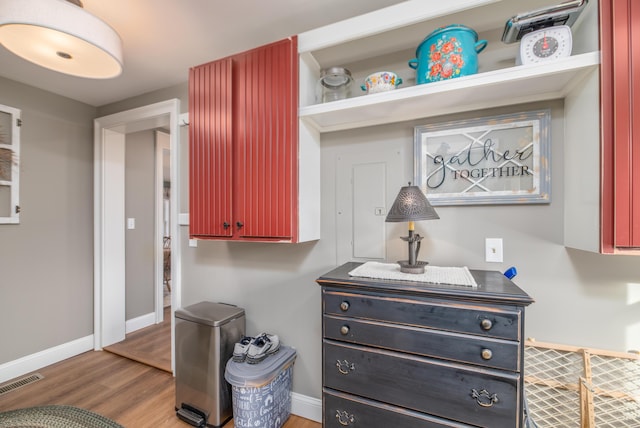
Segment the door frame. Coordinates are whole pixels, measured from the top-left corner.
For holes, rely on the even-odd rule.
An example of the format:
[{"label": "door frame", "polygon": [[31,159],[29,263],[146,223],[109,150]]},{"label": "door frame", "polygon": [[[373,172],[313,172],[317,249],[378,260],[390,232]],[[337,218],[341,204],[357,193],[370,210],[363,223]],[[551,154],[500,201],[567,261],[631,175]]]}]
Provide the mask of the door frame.
[{"label": "door frame", "polygon": [[[177,98],[94,119],[94,349],[99,350],[108,345],[124,339],[125,334],[124,299],[124,178],[119,176],[124,173],[124,167],[120,168],[117,163],[123,161],[124,136],[128,133],[165,127],[169,127],[171,151],[171,177],[173,192],[170,204],[170,218],[172,265],[172,308],[181,307],[180,248],[178,236],[179,180],[179,130],[180,102]],[[171,342],[172,370],[174,365],[174,320],[172,316],[171,325]],[[162,242],[156,244],[156,250],[161,253]]]},{"label": "door frame", "polygon": [[[160,141],[159,134],[167,135],[170,139],[170,133],[160,129],[154,131],[155,174],[154,180],[155,188],[155,226],[154,231],[155,247],[154,258],[155,262],[154,269],[154,294],[155,324],[162,323],[164,316],[164,240],[164,178],[164,149],[171,149],[171,144],[170,140],[166,140]],[[171,229],[168,236],[172,236]],[[171,221],[171,216],[169,211],[169,218]],[[171,194],[169,199],[171,202]]]}]

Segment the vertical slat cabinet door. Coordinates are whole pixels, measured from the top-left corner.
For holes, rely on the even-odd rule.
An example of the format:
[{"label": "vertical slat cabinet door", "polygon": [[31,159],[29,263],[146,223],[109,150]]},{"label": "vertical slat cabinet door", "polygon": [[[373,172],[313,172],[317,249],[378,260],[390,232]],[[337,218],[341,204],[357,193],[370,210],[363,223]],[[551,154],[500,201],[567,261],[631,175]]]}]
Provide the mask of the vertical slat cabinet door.
[{"label": "vertical slat cabinet door", "polygon": [[631,117],[632,121],[632,137],[631,160],[632,165],[631,172],[631,188],[629,194],[631,199],[630,208],[631,210],[629,228],[630,226],[630,239],[629,246],[635,248],[640,248],[640,114],[637,113],[640,108],[640,3],[636,0],[629,0],[630,6],[630,22],[631,64],[630,75],[631,79],[632,113]]},{"label": "vertical slat cabinet door", "polygon": [[297,118],[298,82],[297,38],[293,37],[249,51],[234,57],[234,134],[235,178],[234,185],[235,207],[234,225],[236,237],[251,239],[297,241],[297,151],[298,129]]},{"label": "vertical slat cabinet door", "polygon": [[631,58],[630,53],[631,49],[629,12],[630,0],[613,0],[612,5],[613,56],[614,140],[615,224],[615,246],[629,247],[630,238],[630,215],[631,167],[632,129],[631,110],[632,106],[631,87]]},{"label": "vertical slat cabinet door", "polygon": [[601,158],[600,213],[601,233],[600,252],[609,254],[614,252],[615,248],[614,238],[615,226],[615,209],[614,150],[615,145],[614,118],[614,98],[613,94],[614,78],[614,55],[613,8],[611,2],[600,1],[599,5],[600,25],[601,75],[600,87],[601,93],[600,99],[601,115]]},{"label": "vertical slat cabinet door", "polygon": [[232,148],[233,142],[232,115],[232,62],[229,58],[190,68],[189,79],[189,185],[190,237],[195,238],[231,237],[233,232],[231,225],[233,212],[232,198],[233,168]]},{"label": "vertical slat cabinet door", "polygon": [[602,109],[602,210],[602,252],[611,253],[619,249],[640,248],[640,116],[634,113],[640,106],[640,17],[640,2],[633,0],[613,0],[600,2],[602,69],[602,91],[601,95]]}]

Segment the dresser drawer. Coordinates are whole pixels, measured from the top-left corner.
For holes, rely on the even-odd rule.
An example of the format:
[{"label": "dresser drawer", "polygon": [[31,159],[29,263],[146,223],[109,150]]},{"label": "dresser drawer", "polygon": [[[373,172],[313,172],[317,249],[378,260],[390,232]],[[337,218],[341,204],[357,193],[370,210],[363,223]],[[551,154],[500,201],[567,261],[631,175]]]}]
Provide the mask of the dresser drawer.
[{"label": "dresser drawer", "polygon": [[378,347],[393,350],[489,367],[513,371],[520,371],[520,347],[518,342],[462,334],[430,329],[349,318],[323,315],[323,334],[326,338],[358,344]]},{"label": "dresser drawer", "polygon": [[379,297],[370,295],[324,290],[323,308],[324,314],[337,315],[425,327],[436,329],[519,341],[521,328],[521,311],[516,308],[512,311],[494,307],[450,302],[427,301],[398,297]]},{"label": "dresser drawer", "polygon": [[519,375],[490,369],[482,369],[394,352],[324,340],[323,353],[323,383],[325,387],[452,420],[476,426],[495,428],[514,428],[514,421],[519,421],[520,399],[518,387]]},{"label": "dresser drawer", "polygon": [[469,425],[454,422],[374,401],[326,389],[323,393],[323,428],[361,427],[370,428],[474,428]]}]

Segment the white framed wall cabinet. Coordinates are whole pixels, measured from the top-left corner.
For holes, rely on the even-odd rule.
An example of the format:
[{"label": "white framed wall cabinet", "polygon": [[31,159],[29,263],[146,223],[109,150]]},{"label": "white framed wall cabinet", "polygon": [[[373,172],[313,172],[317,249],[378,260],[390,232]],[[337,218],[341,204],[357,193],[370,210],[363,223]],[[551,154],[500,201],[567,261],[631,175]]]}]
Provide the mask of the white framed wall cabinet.
[{"label": "white framed wall cabinet", "polygon": [[4,105],[0,105],[0,224],[18,224],[20,211],[19,198],[19,175],[21,110]]}]

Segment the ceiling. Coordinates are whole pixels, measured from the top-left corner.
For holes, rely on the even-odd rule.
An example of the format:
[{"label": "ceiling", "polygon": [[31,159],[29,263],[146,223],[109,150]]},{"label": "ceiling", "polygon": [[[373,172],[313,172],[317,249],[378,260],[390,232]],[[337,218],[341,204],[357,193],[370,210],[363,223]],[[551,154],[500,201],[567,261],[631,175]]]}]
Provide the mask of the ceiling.
[{"label": "ceiling", "polygon": [[188,80],[188,68],[201,64],[334,22],[399,3],[404,0],[235,0],[231,1],[213,0],[82,0],[85,9],[104,20],[118,32],[123,40],[124,72],[114,79],[89,79],[70,76],[39,67],[16,56],[0,45],[0,76],[46,90],[96,107],[152,91],[184,83]]}]

